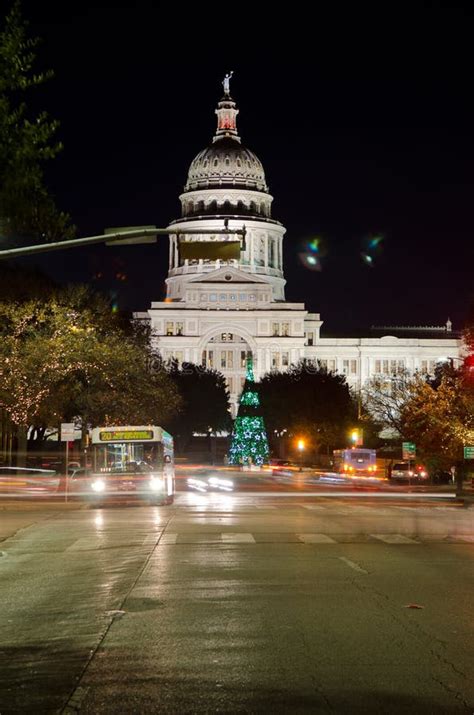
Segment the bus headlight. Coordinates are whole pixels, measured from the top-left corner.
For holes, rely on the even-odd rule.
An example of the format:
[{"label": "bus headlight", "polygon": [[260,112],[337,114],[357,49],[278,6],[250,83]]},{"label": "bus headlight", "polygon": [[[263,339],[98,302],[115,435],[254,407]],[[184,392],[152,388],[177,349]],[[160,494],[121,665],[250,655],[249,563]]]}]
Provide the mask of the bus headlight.
[{"label": "bus headlight", "polygon": [[105,481],[102,479],[97,479],[93,481],[91,485],[92,489],[96,492],[103,492],[105,489]]},{"label": "bus headlight", "polygon": [[151,477],[149,485],[151,490],[156,491],[162,490],[164,485],[163,484],[163,480],[156,477]]}]

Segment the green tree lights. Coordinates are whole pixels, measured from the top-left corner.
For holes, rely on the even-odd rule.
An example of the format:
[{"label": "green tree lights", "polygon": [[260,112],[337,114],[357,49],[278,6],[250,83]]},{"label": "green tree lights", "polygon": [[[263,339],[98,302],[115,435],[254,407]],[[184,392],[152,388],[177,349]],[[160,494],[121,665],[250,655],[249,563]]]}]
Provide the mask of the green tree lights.
[{"label": "green tree lights", "polygon": [[260,412],[260,401],[257,387],[255,383],[253,372],[252,359],[248,357],[246,379],[240,401],[238,413],[234,425],[231,446],[229,454],[229,463],[234,464],[250,464],[261,465],[269,459],[269,447],[263,418]]}]

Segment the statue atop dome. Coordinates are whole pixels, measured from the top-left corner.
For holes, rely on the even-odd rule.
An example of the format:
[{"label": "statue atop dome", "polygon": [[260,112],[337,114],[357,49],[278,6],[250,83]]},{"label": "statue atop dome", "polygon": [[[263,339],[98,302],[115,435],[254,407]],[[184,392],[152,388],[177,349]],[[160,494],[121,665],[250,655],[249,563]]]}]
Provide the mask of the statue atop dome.
[{"label": "statue atop dome", "polygon": [[226,74],[222,82],[224,91],[225,96],[230,96],[230,79],[232,78],[233,72],[234,71],[230,71],[230,73]]}]

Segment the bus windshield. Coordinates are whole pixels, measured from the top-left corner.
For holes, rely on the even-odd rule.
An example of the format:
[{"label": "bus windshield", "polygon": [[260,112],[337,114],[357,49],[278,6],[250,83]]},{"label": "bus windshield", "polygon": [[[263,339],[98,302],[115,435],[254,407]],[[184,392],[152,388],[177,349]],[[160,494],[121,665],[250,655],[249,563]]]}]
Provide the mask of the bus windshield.
[{"label": "bus windshield", "polygon": [[115,443],[99,444],[95,446],[95,469],[100,472],[121,473],[144,473],[163,469],[163,446],[161,443],[137,442],[130,443],[122,442]]}]

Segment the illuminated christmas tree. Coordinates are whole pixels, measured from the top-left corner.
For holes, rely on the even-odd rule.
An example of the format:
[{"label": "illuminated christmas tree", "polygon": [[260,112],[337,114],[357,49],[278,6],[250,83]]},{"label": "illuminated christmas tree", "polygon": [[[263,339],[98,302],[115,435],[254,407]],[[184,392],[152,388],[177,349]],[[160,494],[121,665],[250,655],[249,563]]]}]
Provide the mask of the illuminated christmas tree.
[{"label": "illuminated christmas tree", "polygon": [[269,447],[263,417],[260,413],[260,403],[258,388],[255,384],[253,372],[252,359],[248,358],[245,384],[240,398],[238,414],[234,423],[231,446],[229,454],[229,463],[234,464],[250,464],[261,465],[269,459]]}]

